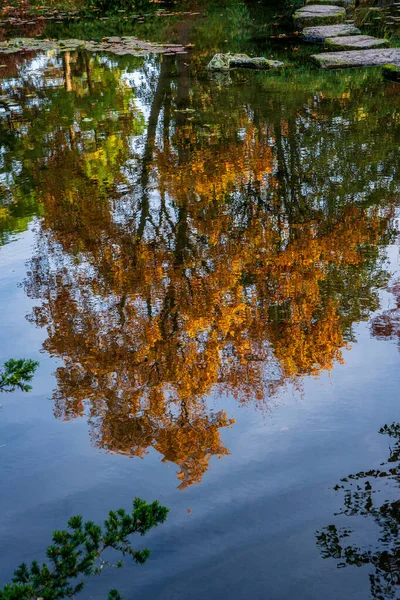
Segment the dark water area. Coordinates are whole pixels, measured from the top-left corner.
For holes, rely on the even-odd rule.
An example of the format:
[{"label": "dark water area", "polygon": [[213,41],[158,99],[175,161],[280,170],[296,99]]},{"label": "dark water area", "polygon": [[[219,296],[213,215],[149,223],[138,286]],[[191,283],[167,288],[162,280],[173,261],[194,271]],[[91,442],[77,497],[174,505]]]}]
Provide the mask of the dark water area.
[{"label": "dark water area", "polygon": [[[399,205],[400,85],[383,80],[376,69],[330,73],[317,70],[307,61],[312,49],[269,37],[280,30],[277,7],[268,8],[269,20],[261,20],[262,10],[234,4],[208,6],[201,15],[173,16],[147,24],[146,40],[188,44],[187,54],[138,57],[82,52],[12,55],[0,57],[0,364],[12,356],[40,360],[31,393],[2,394],[0,415],[1,515],[0,583],[7,583],[19,562],[42,558],[53,530],[62,527],[73,513],[101,522],[110,508],[129,507],[133,498],[156,499],[171,509],[167,522],[136,543],[153,551],[147,564],[106,571],[88,583],[81,598],[102,598],[115,586],[126,599],[333,599],[400,598],[399,496],[400,282],[399,249]],[[215,52],[227,50],[284,59],[290,66],[281,72],[235,71],[212,78],[204,68]],[[76,31],[62,30],[59,37],[84,37]],[[97,38],[107,35],[98,25]]]}]

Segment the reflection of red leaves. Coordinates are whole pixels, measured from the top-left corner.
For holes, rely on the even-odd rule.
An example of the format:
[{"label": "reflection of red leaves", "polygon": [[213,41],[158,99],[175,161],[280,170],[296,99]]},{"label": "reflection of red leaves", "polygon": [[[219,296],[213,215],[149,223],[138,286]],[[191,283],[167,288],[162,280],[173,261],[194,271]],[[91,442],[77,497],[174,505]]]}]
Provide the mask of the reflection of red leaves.
[{"label": "reflection of red leaves", "polygon": [[2,77],[3,78],[10,77],[17,75],[19,67],[26,62],[26,61],[35,57],[35,52],[27,52],[23,53],[17,53],[6,55],[2,55],[1,60],[0,81]]},{"label": "reflection of red leaves", "polygon": [[385,310],[371,321],[371,334],[379,340],[398,340],[400,344],[400,280],[398,280],[387,290],[394,295],[396,302],[396,307],[391,309]]}]

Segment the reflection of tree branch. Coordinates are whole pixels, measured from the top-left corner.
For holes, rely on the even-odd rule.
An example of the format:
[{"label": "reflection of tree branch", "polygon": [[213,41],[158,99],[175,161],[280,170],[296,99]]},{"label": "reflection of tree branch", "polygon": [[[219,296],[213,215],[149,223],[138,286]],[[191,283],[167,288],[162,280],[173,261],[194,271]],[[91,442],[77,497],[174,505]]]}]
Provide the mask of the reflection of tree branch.
[{"label": "reflection of tree branch", "polygon": [[[400,581],[400,545],[399,541],[400,523],[400,500],[387,501],[380,505],[375,503],[379,501],[380,484],[392,480],[399,486],[400,452],[400,423],[394,423],[390,426],[386,425],[379,432],[395,439],[395,447],[393,452],[390,448],[390,456],[387,462],[381,464],[387,469],[377,469],[350,475],[342,480],[342,485],[338,485],[335,489],[342,489],[344,493],[344,509],[338,513],[348,516],[364,516],[371,517],[380,530],[380,534],[376,542],[376,550],[364,550],[359,546],[344,542],[351,536],[352,530],[345,528],[338,528],[333,524],[324,528],[321,532],[317,532],[317,544],[320,549],[323,558],[333,558],[338,561],[338,567],[350,565],[360,566],[370,564],[375,568],[375,572],[370,575],[371,597],[377,600],[381,600],[398,598],[397,591]],[[399,493],[396,486],[395,491]]]}]

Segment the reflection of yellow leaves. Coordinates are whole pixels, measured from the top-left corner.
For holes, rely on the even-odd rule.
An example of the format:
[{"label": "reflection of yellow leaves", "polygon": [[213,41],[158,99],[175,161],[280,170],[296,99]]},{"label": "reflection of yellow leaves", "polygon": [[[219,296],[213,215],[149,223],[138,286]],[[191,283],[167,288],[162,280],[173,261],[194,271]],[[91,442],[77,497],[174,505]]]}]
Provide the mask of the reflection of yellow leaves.
[{"label": "reflection of yellow leaves", "polygon": [[8,218],[9,214],[8,208],[4,207],[0,207],[0,220],[6,220],[4,219]]},{"label": "reflection of yellow leaves", "polygon": [[[243,137],[235,143],[217,148],[207,142],[206,147],[199,147],[191,153],[190,162],[186,162],[180,165],[177,154],[171,156],[170,148],[157,152],[157,161],[161,174],[162,181],[175,195],[179,196],[181,192],[189,187],[202,199],[208,202],[216,198],[220,198],[226,193],[232,191],[234,185],[245,185],[252,181],[258,181],[265,187],[263,178],[271,173],[274,167],[274,160],[271,147],[265,138],[261,143],[259,134],[253,124],[247,123]],[[194,130],[187,126],[180,133],[190,141],[194,135]]]},{"label": "reflection of yellow leaves", "polygon": [[[330,287],[332,275],[363,263],[365,245],[378,243],[387,217],[371,209],[345,207],[332,214],[321,214],[312,221],[291,219],[281,206],[281,191],[274,177],[276,162],[270,130],[255,127],[247,116],[242,116],[232,137],[225,137],[221,126],[214,135],[199,137],[194,123],[176,127],[173,136],[154,151],[151,175],[158,184],[161,198],[174,209],[159,227],[163,214],[147,216],[140,199],[110,200],[109,186],[115,183],[126,158],[124,140],[111,135],[84,156],[61,145],[63,151],[49,168],[38,173],[42,202],[45,206],[43,228],[49,239],[49,252],[58,253],[53,274],[45,263],[32,269],[32,290],[40,293],[44,307],[35,313],[37,322],[48,327],[46,350],[67,363],[57,371],[56,415],[68,419],[89,412],[93,443],[111,452],[142,457],[153,447],[165,460],[177,465],[181,489],[202,479],[212,457],[229,453],[220,439],[221,429],[234,423],[223,413],[212,414],[203,400],[208,394],[222,390],[234,395],[239,401],[262,405],[288,381],[295,383],[301,375],[316,375],[342,361],[345,324],[340,304]],[[143,214],[152,225],[139,234],[137,223]],[[250,191],[239,211],[235,203],[245,189]],[[281,135],[289,136],[289,122],[280,120]],[[119,207],[129,215],[124,221],[115,219]],[[274,377],[268,378],[269,365],[273,365]]]},{"label": "reflection of yellow leaves", "polygon": [[357,118],[359,121],[364,120],[368,117],[368,113],[366,112],[365,112],[364,108],[360,107],[357,111]]},{"label": "reflection of yellow leaves", "polygon": [[[64,272],[56,296],[52,286],[47,322],[54,322],[46,348],[52,354],[67,357],[71,365],[58,373],[59,389],[63,391],[57,404],[58,414],[64,418],[83,414],[84,404],[89,399],[94,428],[93,441],[107,450],[142,457],[153,446],[167,461],[177,464],[181,489],[202,479],[212,456],[222,456],[228,452],[220,440],[220,429],[233,423],[223,412],[213,416],[206,411],[202,398],[215,389],[227,390],[243,402],[262,403],[282,385],[303,375],[316,375],[342,361],[342,349],[346,346],[339,304],[321,294],[321,286],[334,268],[360,264],[363,244],[377,242],[383,226],[380,213],[349,207],[329,223],[301,223],[289,229],[285,224],[279,231],[274,220],[255,219],[235,243],[226,243],[229,226],[222,204],[218,218],[206,221],[215,241],[196,254],[188,254],[183,266],[177,266],[174,257],[156,244],[141,241],[129,255],[124,248],[124,239],[120,232],[114,237],[108,221],[88,214],[84,224],[90,240],[106,235],[107,243],[92,245],[87,256],[98,275],[92,279],[72,273],[67,286]],[[277,362],[281,375],[268,384],[263,370],[271,359]],[[91,300],[91,290],[106,301],[104,307]],[[251,274],[251,288],[246,286],[246,274]],[[50,212],[57,200],[53,198],[47,207]],[[203,262],[213,267],[204,271]],[[133,247],[127,234],[128,249]],[[80,366],[74,373],[72,365]]]}]

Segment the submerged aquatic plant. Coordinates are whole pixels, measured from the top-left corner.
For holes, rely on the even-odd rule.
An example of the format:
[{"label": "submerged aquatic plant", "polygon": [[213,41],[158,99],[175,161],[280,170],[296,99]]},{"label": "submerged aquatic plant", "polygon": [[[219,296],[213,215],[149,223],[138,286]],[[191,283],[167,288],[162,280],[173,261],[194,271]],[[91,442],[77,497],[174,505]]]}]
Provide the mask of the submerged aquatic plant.
[{"label": "submerged aquatic plant", "polygon": [[31,390],[31,386],[29,384],[39,363],[30,359],[8,359],[0,370],[0,392],[11,392],[18,388],[22,391],[27,392]]},{"label": "submerged aquatic plant", "polygon": [[[122,561],[112,564],[101,557],[106,550],[115,550],[124,556],[128,554],[137,564],[144,564],[150,555],[150,549],[134,550],[129,539],[131,535],[137,533],[143,536],[152,528],[165,521],[169,510],[155,501],[149,504],[137,497],[133,502],[133,509],[130,513],[122,509],[110,512],[102,527],[91,521],[84,522],[80,515],[71,517],[68,522],[68,529],[53,532],[52,536],[53,544],[47,547],[46,554],[49,562],[40,564],[34,560],[29,568],[24,562],[16,569],[11,583],[0,589],[0,600],[58,600],[64,598],[74,598],[84,587],[83,577],[99,574],[105,566],[123,567]],[[122,600],[119,592],[113,588],[108,595],[108,600]]]}]

